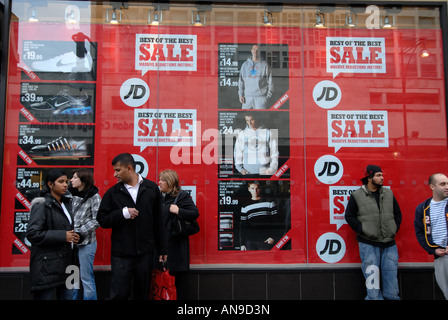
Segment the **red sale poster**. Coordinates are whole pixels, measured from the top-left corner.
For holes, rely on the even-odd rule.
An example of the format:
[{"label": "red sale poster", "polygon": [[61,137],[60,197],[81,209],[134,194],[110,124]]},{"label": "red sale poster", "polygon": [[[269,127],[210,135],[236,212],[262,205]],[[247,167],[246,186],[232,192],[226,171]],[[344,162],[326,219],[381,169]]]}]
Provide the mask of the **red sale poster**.
[{"label": "red sale poster", "polygon": [[[444,172],[446,167],[446,129],[443,81],[443,76],[434,73],[438,58],[434,56],[427,60],[419,55],[425,45],[434,49],[441,37],[440,30],[419,30],[416,36],[416,30],[310,30],[305,30],[306,38],[314,37],[314,50],[326,58],[320,68],[305,68],[305,115],[308,125],[305,132],[306,141],[310,136],[316,143],[307,143],[308,214],[308,224],[310,263],[351,263],[359,261],[358,248],[354,233],[344,219],[345,207],[352,192],[360,187],[364,169],[369,164],[379,165],[384,172],[384,186],[392,190],[400,206],[403,218],[396,239],[401,263],[426,262],[432,259],[418,248],[413,225],[415,209],[418,204],[431,195],[427,182],[428,177],[436,171]],[[439,122],[441,130],[436,132],[430,123]]]},{"label": "red sale poster", "polygon": [[[414,30],[275,28],[213,26],[200,27],[131,25],[82,25],[75,31],[55,23],[35,24],[14,21],[11,27],[2,203],[0,226],[0,268],[24,268],[28,266],[30,247],[25,236],[31,200],[38,195],[45,173],[54,166],[70,171],[79,167],[92,169],[101,195],[115,183],[111,161],[118,153],[129,152],[135,157],[139,174],[157,183],[159,171],[170,168],[178,171],[182,188],[188,191],[199,208],[201,231],[190,238],[191,265],[199,266],[288,266],[360,263],[355,235],[344,220],[344,210],[351,193],[361,186],[362,170],[369,164],[379,165],[385,174],[385,186],[394,192],[403,214],[403,223],[396,238],[402,263],[428,262],[431,257],[417,247],[413,226],[414,208],[430,194],[425,181],[434,171],[444,171],[447,164],[447,143],[441,31],[436,29]],[[110,230],[97,229],[98,246],[94,266],[106,269],[110,263]],[[424,39],[426,47],[436,53],[421,63],[416,51]]]}]

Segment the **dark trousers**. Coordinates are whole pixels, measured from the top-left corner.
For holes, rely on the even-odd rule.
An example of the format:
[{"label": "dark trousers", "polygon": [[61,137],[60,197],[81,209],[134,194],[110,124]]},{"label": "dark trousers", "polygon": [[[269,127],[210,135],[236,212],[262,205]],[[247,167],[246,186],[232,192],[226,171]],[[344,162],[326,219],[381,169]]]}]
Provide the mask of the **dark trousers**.
[{"label": "dark trousers", "polygon": [[33,299],[36,300],[50,300],[54,299],[59,300],[73,300],[74,298],[74,290],[71,289],[67,289],[65,285],[63,285],[56,287],[37,291],[33,293]]},{"label": "dark trousers", "polygon": [[188,300],[190,299],[189,294],[189,288],[188,273],[187,271],[171,272],[169,273],[175,277],[175,283],[177,296],[177,300]]},{"label": "dark trousers", "polygon": [[153,252],[132,256],[111,256],[111,276],[110,299],[115,300],[125,300],[131,298],[131,293],[133,288],[133,298],[136,300],[144,300],[148,299],[151,279],[152,270]]}]

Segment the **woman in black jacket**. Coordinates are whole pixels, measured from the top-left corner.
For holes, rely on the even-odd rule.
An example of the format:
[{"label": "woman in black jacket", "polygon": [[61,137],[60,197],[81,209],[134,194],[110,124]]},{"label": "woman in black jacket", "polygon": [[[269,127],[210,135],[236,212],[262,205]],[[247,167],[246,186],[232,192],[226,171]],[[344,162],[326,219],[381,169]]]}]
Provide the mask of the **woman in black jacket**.
[{"label": "woman in black jacket", "polygon": [[[168,251],[167,266],[170,273],[175,276],[175,281],[178,300],[184,300],[188,299],[188,274],[190,261],[189,252],[189,240],[188,236],[182,235],[173,235],[170,223],[173,216],[177,215],[180,220],[191,221],[199,218],[199,212],[190,195],[186,192],[181,191],[179,184],[179,179],[177,173],[173,170],[168,169],[161,172],[159,176],[159,188],[162,193],[163,209],[163,217],[167,232],[167,241]],[[174,203],[177,196],[176,205]]]},{"label": "woman in black jacket", "polygon": [[79,239],[79,235],[73,231],[73,216],[71,210],[71,199],[65,196],[68,188],[68,177],[61,169],[53,169],[47,174],[42,192],[40,197],[33,199],[30,214],[26,237],[31,244],[30,273],[31,290],[36,300],[49,300],[56,292],[56,298],[60,300],[71,300],[73,292],[71,287],[74,282],[66,281],[74,269],[66,273],[68,265],[76,268],[76,244]]}]

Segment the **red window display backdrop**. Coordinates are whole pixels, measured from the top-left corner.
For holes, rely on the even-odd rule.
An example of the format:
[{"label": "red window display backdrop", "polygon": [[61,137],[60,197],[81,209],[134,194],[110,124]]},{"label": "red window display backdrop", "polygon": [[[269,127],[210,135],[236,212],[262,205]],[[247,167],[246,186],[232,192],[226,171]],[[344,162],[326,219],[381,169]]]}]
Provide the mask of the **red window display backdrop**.
[{"label": "red window display backdrop", "polygon": [[[254,265],[349,264],[360,262],[355,235],[343,219],[344,207],[352,190],[359,188],[363,170],[370,163],[380,165],[385,175],[385,186],[393,189],[404,217],[397,239],[401,263],[430,262],[431,258],[419,246],[415,238],[413,224],[415,206],[431,195],[426,181],[430,174],[447,169],[447,137],[441,30],[379,30],[231,27],[199,27],[81,25],[79,30],[70,30],[59,24],[12,23],[11,30],[0,232],[0,267],[28,267],[30,249],[25,237],[31,199],[35,196],[47,171],[56,166],[70,170],[81,166],[91,168],[101,195],[115,183],[111,162],[116,153],[131,152],[137,160],[139,173],[156,182],[161,169],[171,168],[178,171],[183,188],[190,191],[199,208],[201,231],[190,239],[191,263],[195,265]],[[263,110],[252,110],[251,117],[269,138],[263,141],[274,171],[242,175],[238,169],[237,150],[238,140],[244,140],[249,110],[243,110],[238,95],[240,71],[254,44],[258,45],[262,58],[270,68],[273,89]],[[247,238],[256,236],[255,228],[247,224],[249,220],[250,186],[255,182],[276,220],[267,223],[275,243],[258,250],[245,250]],[[101,228],[97,230],[98,247],[94,265],[99,267],[110,265],[110,231]],[[56,155],[41,148],[63,137],[78,146],[76,152]],[[432,54],[424,60],[418,54],[424,47]],[[71,107],[62,112],[61,104]]]}]

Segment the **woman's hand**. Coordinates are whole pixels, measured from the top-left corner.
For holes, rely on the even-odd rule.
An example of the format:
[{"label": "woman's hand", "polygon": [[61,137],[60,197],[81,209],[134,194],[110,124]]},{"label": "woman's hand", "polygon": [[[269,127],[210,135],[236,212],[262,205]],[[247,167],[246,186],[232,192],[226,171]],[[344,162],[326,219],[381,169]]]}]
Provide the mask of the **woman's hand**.
[{"label": "woman's hand", "polygon": [[66,241],[70,243],[74,243],[77,244],[79,240],[79,235],[72,230],[70,231],[66,231]]},{"label": "woman's hand", "polygon": [[179,214],[179,207],[177,205],[173,204],[171,204],[170,207],[170,212],[175,214]]}]

